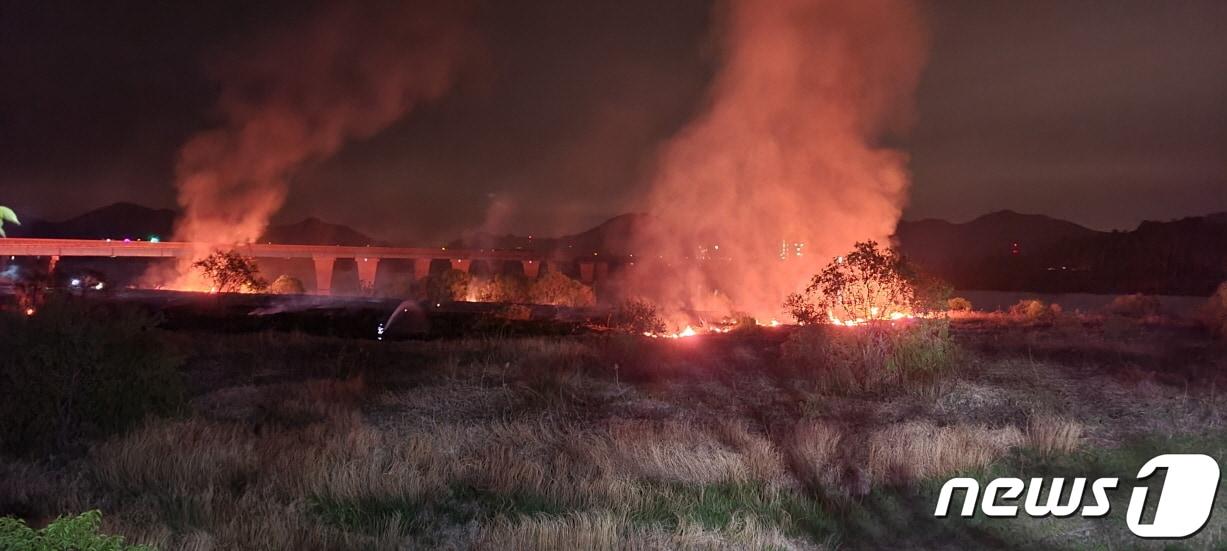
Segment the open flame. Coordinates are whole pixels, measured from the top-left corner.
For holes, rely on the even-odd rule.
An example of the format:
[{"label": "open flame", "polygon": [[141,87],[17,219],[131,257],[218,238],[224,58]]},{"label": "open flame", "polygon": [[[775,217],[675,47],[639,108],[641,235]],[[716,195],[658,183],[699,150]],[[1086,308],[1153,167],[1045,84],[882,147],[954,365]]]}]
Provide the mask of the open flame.
[{"label": "open flame", "polygon": [[[699,336],[705,334],[710,334],[729,333],[737,326],[733,325],[714,325],[708,326],[703,329],[696,329],[691,325],[687,325],[679,331],[670,333],[666,333],[644,332],[643,335],[647,337],[656,338],[678,339]],[[761,327],[778,327],[782,325],[778,320],[772,319],[769,323],[764,324],[755,320],[754,325]]]},{"label": "open flame", "polygon": [[828,320],[833,325],[849,327],[866,324],[872,321],[896,321],[904,319],[912,319],[916,317],[914,314],[900,311],[893,311],[887,316],[881,318],[877,316],[877,307],[872,309],[871,318],[841,318],[835,315],[833,311],[828,310]]}]

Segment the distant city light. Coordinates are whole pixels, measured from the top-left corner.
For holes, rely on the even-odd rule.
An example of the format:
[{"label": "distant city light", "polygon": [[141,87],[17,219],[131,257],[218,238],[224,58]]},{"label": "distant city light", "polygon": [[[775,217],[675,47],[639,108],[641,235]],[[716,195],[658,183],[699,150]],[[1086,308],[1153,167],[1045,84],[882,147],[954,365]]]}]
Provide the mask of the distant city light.
[{"label": "distant city light", "polygon": [[780,260],[785,260],[791,257],[799,257],[803,256],[803,250],[805,246],[805,242],[790,242],[787,240],[782,240],[779,255]]}]

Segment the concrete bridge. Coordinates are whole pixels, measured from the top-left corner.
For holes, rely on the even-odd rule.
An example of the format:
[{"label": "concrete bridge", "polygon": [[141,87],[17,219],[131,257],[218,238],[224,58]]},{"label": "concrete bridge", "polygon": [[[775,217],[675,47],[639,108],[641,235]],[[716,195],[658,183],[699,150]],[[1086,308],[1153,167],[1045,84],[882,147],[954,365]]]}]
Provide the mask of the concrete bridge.
[{"label": "concrete bridge", "polygon": [[[448,260],[452,268],[467,272],[474,260],[493,262],[520,262],[527,277],[535,280],[543,263],[559,261],[545,258],[541,253],[528,251],[432,248],[370,247],[253,243],[236,245],[231,248],[245,256],[260,259],[312,259],[315,269],[317,294],[331,294],[334,263],[340,258],[353,259],[357,265],[359,283],[365,287],[373,287],[379,262],[384,259],[412,260],[415,279],[428,277],[431,261]],[[62,257],[129,258],[160,258],[191,257],[194,252],[209,247],[188,242],[164,242],[23,238],[0,239],[0,257],[44,257],[48,259],[50,273]],[[580,280],[591,285],[608,274],[608,262],[585,259],[578,261]]]}]

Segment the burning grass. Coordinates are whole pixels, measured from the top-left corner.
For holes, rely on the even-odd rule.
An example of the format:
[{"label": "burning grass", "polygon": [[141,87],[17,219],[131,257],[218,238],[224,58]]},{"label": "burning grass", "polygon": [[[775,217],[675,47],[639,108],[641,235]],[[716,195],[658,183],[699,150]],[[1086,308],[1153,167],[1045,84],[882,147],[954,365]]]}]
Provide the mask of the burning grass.
[{"label": "burning grass", "polygon": [[[160,548],[224,549],[293,548],[320,549],[434,547],[494,549],[759,548],[810,549],[838,545],[972,545],[984,532],[955,532],[929,516],[928,485],[951,475],[1026,468],[1020,457],[1069,462],[1070,453],[1115,446],[1131,430],[1177,433],[1221,427],[1217,395],[1188,397],[1184,387],[1164,387],[1115,377],[1109,368],[1088,373],[1087,362],[1116,363],[1113,353],[1101,353],[1072,367],[1030,358],[1024,350],[984,352],[1003,335],[954,322],[938,331],[921,320],[878,327],[810,327],[713,335],[687,343],[623,335],[366,343],[303,336],[195,335],[186,340],[190,370],[211,374],[191,377],[191,411],[182,417],[150,420],[133,430],[94,441],[84,455],[51,464],[34,457],[0,463],[0,514],[18,514],[38,525],[59,514],[101,509],[105,531]],[[1024,324],[1032,345],[1091,346],[1087,338],[1069,342],[1060,328]],[[906,521],[916,532],[884,534],[874,523]],[[1026,531],[1009,536],[1018,546],[1050,541]]]}]

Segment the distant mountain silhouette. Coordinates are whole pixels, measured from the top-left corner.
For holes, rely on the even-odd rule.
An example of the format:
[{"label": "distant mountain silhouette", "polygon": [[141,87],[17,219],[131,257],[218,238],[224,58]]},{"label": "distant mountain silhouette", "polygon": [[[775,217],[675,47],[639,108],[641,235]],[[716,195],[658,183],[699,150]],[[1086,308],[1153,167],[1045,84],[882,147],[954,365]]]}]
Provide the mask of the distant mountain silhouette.
[{"label": "distant mountain silhouette", "polygon": [[[8,232],[11,237],[26,237],[80,239],[148,240],[153,236],[166,241],[171,238],[178,212],[168,209],[155,209],[131,203],[116,203],[61,222],[31,220],[20,226],[15,226]],[[347,226],[331,224],[312,217],[297,223],[270,227],[258,241],[291,244],[305,244],[363,246],[376,244],[373,239]]]},{"label": "distant mountain silhouette", "polygon": [[[1044,216],[1003,210],[961,224],[932,219],[900,222],[893,240],[900,250],[921,267],[962,289],[1055,292],[1190,294],[1209,294],[1221,282],[1227,280],[1227,212],[1167,222],[1144,222],[1131,232],[1100,232],[1071,222]],[[586,232],[554,239],[508,235],[475,234],[452,242],[453,247],[537,250],[552,254],[589,254],[616,257],[636,252],[630,248],[630,236],[655,222],[648,214],[625,214],[612,219]]]},{"label": "distant mountain silhouette", "polygon": [[633,235],[644,227],[653,223],[655,219],[651,215],[643,213],[629,213],[616,216],[589,230],[576,234],[554,238],[548,237],[532,237],[483,233],[472,234],[449,243],[449,247],[540,251],[552,255],[587,255],[594,252],[610,256],[625,256],[634,253],[631,240]]},{"label": "distant mountain silhouette", "polygon": [[376,245],[375,240],[368,236],[347,226],[328,223],[314,217],[310,217],[298,223],[269,227],[259,241],[284,244],[360,246]]},{"label": "distant mountain silhouette", "polygon": [[[902,252],[922,267],[962,289],[1056,292],[1207,294],[1227,278],[1227,212],[1163,222],[1144,221],[1134,231],[1099,231],[1047,216],[1000,210],[961,224],[931,219],[900,222],[893,240]],[[596,254],[616,258],[639,252],[631,248],[631,236],[655,223],[649,214],[634,213],[617,216],[585,232],[560,237],[472,234],[448,244],[452,247],[539,251],[551,256],[570,257]],[[154,234],[164,239],[172,234],[177,212],[166,209],[153,209],[129,203],[117,203],[62,222],[28,220],[24,225],[5,228],[12,237],[147,239]],[[353,228],[309,218],[298,223],[269,227],[260,242],[360,246],[381,244]]]},{"label": "distant mountain silhouette", "polygon": [[177,212],[167,209],[154,209],[131,203],[116,203],[61,222],[54,222],[42,220],[31,220],[9,233],[13,237],[26,237],[82,239],[148,240],[152,235],[166,240],[172,233]]},{"label": "distant mountain silhouette", "polygon": [[916,260],[939,262],[958,257],[991,255],[997,252],[1013,252],[1016,244],[1019,251],[1048,249],[1061,243],[1087,239],[1099,233],[1074,223],[1040,215],[1022,214],[1007,210],[984,215],[969,222],[959,224],[933,219],[900,222],[896,230],[896,238],[907,254]]},{"label": "distant mountain silhouette", "polygon": [[1132,231],[1099,232],[1068,222],[1043,216],[1001,211],[961,224],[930,220],[899,223],[895,238],[902,252],[927,270],[963,289],[1103,293],[1208,294],[1227,277],[1227,212],[1165,222],[1145,221]]},{"label": "distant mountain silhouette", "polygon": [[[1041,215],[1023,214],[1005,210],[988,214],[965,223],[953,223],[937,220],[903,221],[897,227],[894,241],[906,256],[927,270],[963,289],[1023,290],[1027,287],[1043,286],[1035,280],[1049,278],[1049,267],[1079,270],[1088,268],[1077,261],[1072,247],[1094,240],[1103,233],[1070,222]],[[1026,290],[1051,290],[1035,288]]]}]

